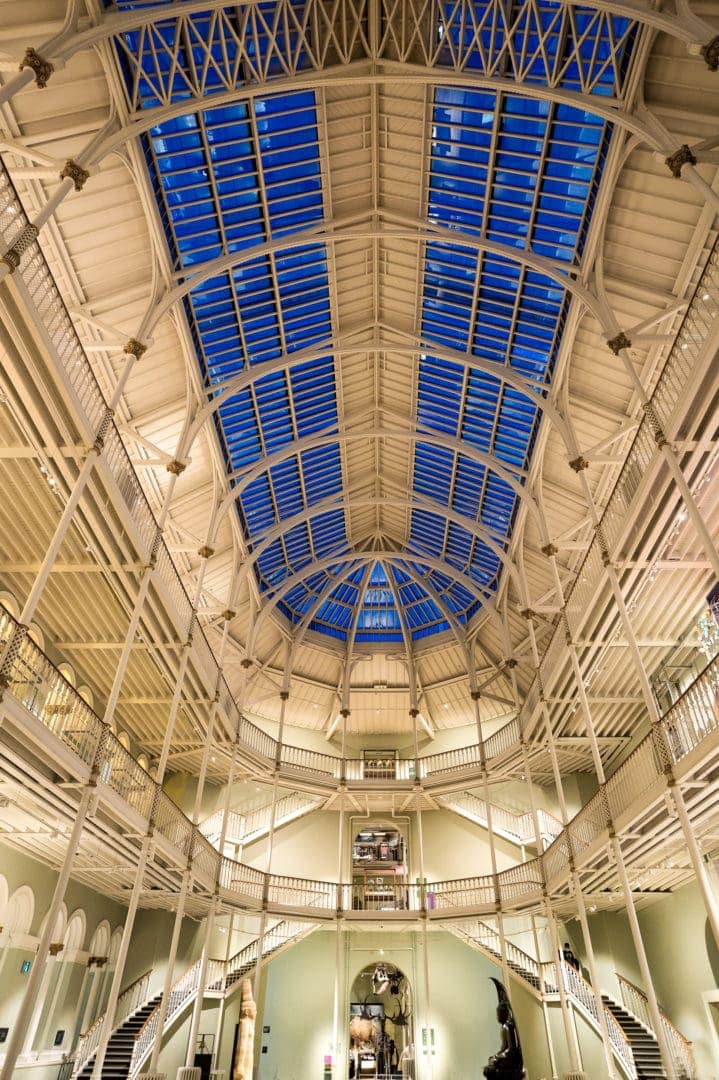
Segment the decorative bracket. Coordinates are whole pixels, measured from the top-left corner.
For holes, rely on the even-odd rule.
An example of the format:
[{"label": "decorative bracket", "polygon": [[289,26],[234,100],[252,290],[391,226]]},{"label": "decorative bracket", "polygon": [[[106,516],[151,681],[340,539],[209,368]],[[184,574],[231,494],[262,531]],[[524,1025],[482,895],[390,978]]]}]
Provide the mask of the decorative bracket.
[{"label": "decorative bracket", "polygon": [[[667,157],[665,162],[674,178],[681,178],[682,169],[685,164],[697,165],[697,158],[687,144],[682,144],[675,153]],[[714,68],[716,71],[717,64]],[[719,38],[716,39],[719,43]]]},{"label": "decorative bracket", "polygon": [[55,69],[53,64],[44,58],[32,47],[28,47],[20,64],[19,69],[21,71],[26,68],[31,68],[35,74],[35,83],[38,88],[45,88],[51,75]]},{"label": "decorative bracket", "polygon": [[63,169],[60,174],[60,179],[69,179],[73,181],[74,189],[77,192],[81,191],[90,176],[90,172],[73,160],[67,160]]},{"label": "decorative bracket", "polygon": [[622,349],[627,349],[631,347],[631,341],[624,331],[620,331],[615,337],[606,340],[607,345],[612,352],[617,356]]}]

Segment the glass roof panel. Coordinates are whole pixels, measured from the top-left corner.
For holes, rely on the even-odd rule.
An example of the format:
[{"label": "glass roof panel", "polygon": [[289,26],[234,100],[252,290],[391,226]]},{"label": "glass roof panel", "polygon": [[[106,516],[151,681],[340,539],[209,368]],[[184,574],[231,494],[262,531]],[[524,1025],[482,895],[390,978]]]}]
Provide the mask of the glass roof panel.
[{"label": "glass roof panel", "polygon": [[[142,139],[148,169],[177,278],[226,255],[234,255],[191,289],[185,307],[207,393],[225,394],[215,416],[248,552],[254,552],[257,586],[268,598],[284,587],[278,607],[290,620],[344,641],[354,631],[358,642],[402,641],[402,629],[416,639],[466,623],[498,586],[519,500],[507,477],[522,483],[531,458],[544,394],[548,391],[568,305],[568,292],[552,276],[526,264],[526,252],[549,259],[559,269],[575,268],[581,259],[611,128],[590,110],[506,91],[452,84],[452,70],[481,71],[589,95],[622,97],[634,33],[632,22],[608,12],[542,0],[532,4],[441,3],[435,7],[436,65],[447,68],[446,84],[435,87],[431,108],[424,215],[442,231],[423,247],[421,268],[421,352],[415,398],[418,430],[437,437],[414,443],[410,486],[426,503],[411,510],[408,548],[402,561],[380,562],[352,561],[342,497],[343,481],[336,360],[326,346],[332,338],[332,270],[324,242],[302,235],[332,216],[321,163],[322,103],[312,89],[256,90],[247,101],[225,102],[212,96],[226,90],[228,70],[237,85],[308,66],[309,41],[293,19],[279,19],[277,1],[255,3],[243,45],[220,27],[240,27],[236,6],[158,22],[145,32],[127,32],[117,53],[131,99],[144,109],[190,99],[199,84],[205,93],[183,116],[163,119]],[[137,0],[117,0],[120,10],[138,6]],[[302,576],[316,562],[327,568]],[[320,445],[296,444],[319,436]]]}]

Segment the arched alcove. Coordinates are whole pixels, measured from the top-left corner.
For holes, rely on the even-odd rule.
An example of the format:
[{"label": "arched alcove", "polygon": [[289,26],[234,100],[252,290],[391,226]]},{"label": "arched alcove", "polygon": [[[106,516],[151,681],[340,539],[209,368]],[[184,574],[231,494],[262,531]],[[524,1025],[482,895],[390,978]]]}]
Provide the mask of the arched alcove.
[{"label": "arched alcove", "polygon": [[378,956],[376,961],[362,968],[353,981],[350,992],[348,1023],[348,1039],[349,1051],[348,1076],[356,1078],[379,1075],[384,1076],[400,1075],[401,1067],[400,1062],[406,1062],[407,1066],[404,1075],[414,1076],[414,1060],[413,999],[410,981],[400,968]]},{"label": "arched alcove", "polygon": [[65,662],[63,662],[58,665],[58,669],[69,684],[74,687],[76,683],[76,675],[72,666]]},{"label": "arched alcove", "polygon": [[5,912],[5,930],[11,934],[29,934],[31,930],[35,907],[35,897],[32,889],[27,885],[22,885],[13,892],[8,901]]},{"label": "arched alcove", "polygon": [[6,928],[7,909],[9,894],[9,890],[6,878],[0,873],[0,927]]},{"label": "arched alcove", "polygon": [[129,752],[131,747],[130,736],[126,732],[122,731],[117,734],[117,738],[121,745]]},{"label": "arched alcove", "polygon": [[13,594],[7,591],[0,591],[0,604],[11,616],[17,620],[19,617],[20,611],[19,606]]},{"label": "arched alcove", "polygon": [[86,917],[83,909],[77,908],[73,913],[68,921],[64,937],[64,950],[67,952],[71,950],[81,950],[84,944],[86,932]]},{"label": "arched alcove", "polygon": [[83,701],[92,708],[94,708],[94,696],[92,690],[87,685],[83,685],[78,688],[78,694]]},{"label": "arched alcove", "polygon": [[[51,943],[64,942],[68,919],[66,905],[62,904],[55,919],[52,935],[51,934]],[[47,915],[44,915],[39,932],[41,935],[47,923]]]},{"label": "arched alcove", "polygon": [[91,956],[109,957],[110,952],[111,929],[108,920],[104,920],[96,927],[91,939],[89,949]]},{"label": "arched alcove", "polygon": [[119,925],[112,933],[110,941],[109,954],[109,962],[110,966],[114,967],[120,947],[122,936],[123,928]]}]

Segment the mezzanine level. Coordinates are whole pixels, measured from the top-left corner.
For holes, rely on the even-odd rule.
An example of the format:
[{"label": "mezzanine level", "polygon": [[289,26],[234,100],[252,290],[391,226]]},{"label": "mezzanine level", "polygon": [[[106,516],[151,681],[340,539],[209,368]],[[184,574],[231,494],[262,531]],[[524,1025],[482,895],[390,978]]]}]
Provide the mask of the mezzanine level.
[{"label": "mezzanine level", "polygon": [[[565,630],[562,619],[547,620],[528,611],[527,617],[536,621],[541,660],[538,671],[530,670],[520,720],[512,720],[480,744],[428,756],[399,758],[385,776],[367,775],[362,760],[281,744],[241,714],[203,630],[113,419],[108,418],[106,402],[37,243],[12,280],[17,297],[43,328],[42,345],[50,359],[67,443],[91,445],[102,427],[103,448],[96,467],[97,483],[87,491],[95,518],[110,507],[125,542],[128,566],[150,567],[148,630],[145,647],[162,666],[168,683],[174,682],[168,636],[178,650],[184,641],[189,651],[187,709],[194,722],[178,726],[175,739],[179,747],[201,746],[196,733],[206,731],[209,703],[218,695],[216,730],[227,752],[217,757],[225,762],[234,740],[238,739],[245,766],[261,778],[278,775],[287,787],[323,795],[342,786],[351,792],[383,791],[403,792],[409,800],[418,782],[430,793],[440,795],[463,789],[485,761],[490,764],[491,781],[522,778],[526,770],[518,738],[524,731],[532,778],[551,781],[551,769],[544,749],[534,738],[546,702],[556,729],[560,768],[567,772],[590,766],[591,756],[584,736],[572,727],[563,705],[567,681],[573,678],[564,650]],[[710,399],[717,386],[706,361],[719,332],[719,263],[715,248],[703,272],[653,396],[651,409],[638,423],[631,449],[574,584],[566,589],[566,624],[575,639],[602,637],[607,604],[612,600],[603,571],[602,546],[614,557],[638,561],[636,522],[650,501],[654,518],[665,523],[672,513],[667,472],[654,434],[658,422],[668,438],[679,437],[687,446],[698,433],[686,419],[698,394]],[[25,226],[25,215],[5,174],[0,175],[0,211],[9,224],[8,235]],[[600,751],[607,772],[623,754],[627,739],[610,731],[599,714],[597,720]],[[161,730],[164,716],[161,700],[143,705],[143,723],[149,731]],[[686,467],[689,480],[704,466],[704,443]],[[71,486],[73,468],[67,462],[65,483]],[[639,716],[641,703],[632,707]]]},{"label": "mezzanine level", "polygon": [[[194,878],[188,910],[202,913],[215,894],[225,906],[321,920],[439,921],[503,911],[531,911],[548,896],[557,911],[571,908],[570,868],[581,874],[586,897],[599,907],[621,903],[621,884],[607,850],[611,834],[620,837],[636,898],[660,895],[692,877],[677,816],[665,813],[670,780],[681,784],[692,828],[699,841],[719,825],[719,658],[714,660],[542,854],[499,873],[453,880],[397,885],[375,905],[353,885],[265,873],[221,855],[138,763],[34,643],[24,636],[5,667],[1,732],[3,792],[8,798],[6,839],[55,865],[62,861],[64,835],[72,823],[82,788],[92,783],[95,802],[73,870],[75,877],[121,900],[134,875],[141,839],[151,834],[154,851],[142,900],[149,907],[178,890],[181,873],[189,865]],[[5,640],[12,632],[12,619],[4,617]]]}]

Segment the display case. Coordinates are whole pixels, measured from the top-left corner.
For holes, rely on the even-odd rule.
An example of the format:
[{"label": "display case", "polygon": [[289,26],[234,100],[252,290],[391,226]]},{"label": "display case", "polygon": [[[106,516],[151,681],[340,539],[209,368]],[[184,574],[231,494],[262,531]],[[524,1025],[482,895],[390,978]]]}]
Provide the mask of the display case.
[{"label": "display case", "polygon": [[355,836],[352,852],[352,905],[355,910],[369,910],[378,911],[403,910],[408,907],[408,895],[405,839],[395,825],[369,824]]},{"label": "display case", "polygon": [[397,776],[397,762],[398,754],[396,750],[362,750],[363,780],[395,780]]}]

